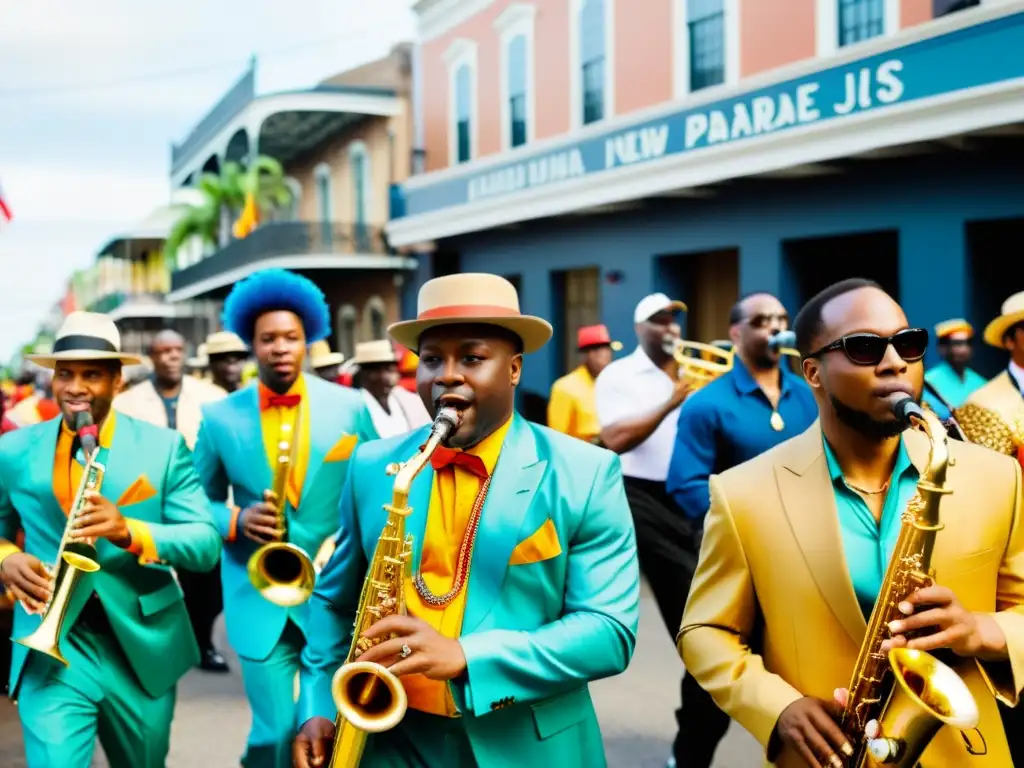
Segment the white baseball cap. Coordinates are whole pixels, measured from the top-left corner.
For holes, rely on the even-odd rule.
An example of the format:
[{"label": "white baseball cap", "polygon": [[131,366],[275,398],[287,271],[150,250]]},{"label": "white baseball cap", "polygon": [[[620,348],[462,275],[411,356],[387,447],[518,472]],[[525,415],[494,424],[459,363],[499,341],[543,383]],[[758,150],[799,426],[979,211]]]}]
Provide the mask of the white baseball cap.
[{"label": "white baseball cap", "polygon": [[644,297],[636,306],[634,313],[634,324],[647,321],[654,315],[663,311],[687,311],[687,305],[681,301],[670,299],[665,293],[656,293]]}]

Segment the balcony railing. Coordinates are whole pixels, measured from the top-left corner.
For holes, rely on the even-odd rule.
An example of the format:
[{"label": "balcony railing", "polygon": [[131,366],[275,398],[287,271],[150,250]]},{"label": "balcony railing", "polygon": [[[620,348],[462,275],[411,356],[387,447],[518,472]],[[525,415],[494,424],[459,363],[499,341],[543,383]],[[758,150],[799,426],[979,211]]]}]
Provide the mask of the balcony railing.
[{"label": "balcony railing", "polygon": [[339,256],[339,267],[344,266],[345,255],[390,255],[382,228],[365,225],[323,221],[319,222],[282,222],[265,224],[243,239],[235,240],[201,261],[172,274],[172,291],[178,291],[227,272],[245,268],[265,259],[292,256],[335,255]]}]

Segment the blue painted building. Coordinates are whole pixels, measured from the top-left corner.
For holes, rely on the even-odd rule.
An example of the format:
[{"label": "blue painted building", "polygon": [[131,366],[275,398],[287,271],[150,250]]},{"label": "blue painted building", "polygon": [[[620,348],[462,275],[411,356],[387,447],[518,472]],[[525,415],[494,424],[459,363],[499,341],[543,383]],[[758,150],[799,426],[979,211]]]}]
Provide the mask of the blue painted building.
[{"label": "blue painted building", "polygon": [[[758,289],[776,293],[794,315],[804,300],[827,284],[851,275],[873,278],[899,297],[913,323],[930,328],[947,317],[966,316],[979,327],[996,315],[1003,299],[1024,286],[1024,3],[986,5],[733,85],[725,84],[640,114],[610,118],[561,137],[412,178],[402,187],[401,214],[387,227],[391,245],[420,253],[419,280],[408,285],[403,313],[415,315],[415,288],[431,276],[459,270],[504,274],[519,285],[524,310],[551,319],[557,330],[554,344],[530,357],[524,375],[524,389],[542,394],[571,365],[574,328],[586,322],[604,322],[628,348],[632,345],[631,309],[642,296],[660,289],[689,303],[686,336],[703,341],[724,336],[729,305],[742,293]],[[1005,362],[998,351],[978,349],[977,368],[989,375]]]}]

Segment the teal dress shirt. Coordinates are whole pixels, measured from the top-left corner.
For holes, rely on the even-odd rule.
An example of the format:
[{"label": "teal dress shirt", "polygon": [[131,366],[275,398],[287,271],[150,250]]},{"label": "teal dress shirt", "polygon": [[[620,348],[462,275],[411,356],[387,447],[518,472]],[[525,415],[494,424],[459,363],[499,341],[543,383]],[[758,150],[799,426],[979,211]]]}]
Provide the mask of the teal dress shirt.
[{"label": "teal dress shirt", "polygon": [[861,496],[846,484],[840,466],[827,441],[823,438],[825,453],[834,490],[843,548],[855,593],[865,617],[870,617],[900,531],[902,514],[916,490],[919,474],[910,460],[902,439],[879,523],[875,521],[873,514]]},{"label": "teal dress shirt", "polygon": [[[928,383],[936,389],[952,408],[960,408],[974,392],[987,383],[986,379],[968,367],[962,379],[948,363],[944,361],[927,370],[925,377]],[[922,398],[941,418],[946,419],[951,415],[926,388]]]}]

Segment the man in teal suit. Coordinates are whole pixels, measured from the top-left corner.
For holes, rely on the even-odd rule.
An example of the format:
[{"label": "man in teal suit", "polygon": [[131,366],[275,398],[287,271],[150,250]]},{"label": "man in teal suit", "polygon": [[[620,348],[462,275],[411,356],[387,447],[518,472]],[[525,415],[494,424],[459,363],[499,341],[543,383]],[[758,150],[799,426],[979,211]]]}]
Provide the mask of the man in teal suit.
[{"label": "man in teal suit", "polygon": [[[587,683],[623,672],[632,658],[638,621],[639,577],[634,531],[616,454],[525,421],[513,411],[523,355],[537,350],[551,338],[551,326],[539,318],[521,315],[515,287],[496,275],[460,274],[428,281],[419,292],[419,319],[391,326],[392,338],[419,354],[418,393],[433,414],[442,406],[459,409],[462,423],[412,484],[405,527],[415,541],[403,592],[409,615],[391,615],[377,621],[364,636],[377,643],[358,658],[386,665],[402,682],[410,708],[396,728],[369,737],[360,768],[539,765],[590,768],[606,765],[603,744]],[[412,457],[425,442],[429,427],[358,447],[342,495],[335,554],[322,573],[313,597],[299,703],[303,725],[292,750],[296,767],[324,766],[335,736],[332,676],[346,660],[367,567],[383,529],[393,490],[384,468]]]},{"label": "man in teal suit", "polygon": [[[221,569],[228,640],[240,657],[243,679],[254,718],[243,763],[246,768],[291,768],[290,745],[296,730],[295,692],[300,652],[305,643],[308,604],[284,605],[272,601],[251,584],[246,563],[265,542],[283,540],[297,545],[313,559],[338,527],[338,506],[349,457],[357,442],[376,438],[370,417],[358,393],[301,373],[307,345],[330,335],[330,314],[322,293],[308,279],[280,269],[257,272],[234,287],[224,305],[224,326],[250,346],[258,362],[259,383],[204,407],[194,459],[225,543]],[[290,457],[285,499],[273,495],[274,478],[282,450]],[[278,504],[283,505],[285,526],[278,525]]]},{"label": "man in teal suit", "polygon": [[[88,768],[97,735],[111,765],[163,768],[168,751],[177,682],[200,658],[181,590],[171,567],[207,572],[215,567],[222,545],[185,442],[178,434],[112,411],[111,403],[121,379],[121,364],[137,364],[138,359],[120,353],[120,333],[107,316],[75,311],[70,314],[57,335],[52,354],[29,358],[54,369],[53,390],[62,416],[15,432],[0,442],[0,576],[17,601],[12,638],[23,641],[36,631],[55,584],[50,576],[84,470],[83,444],[105,468],[98,490],[87,493],[72,530],[72,541],[95,541],[98,571],[82,574],[69,599],[57,647],[69,664],[63,666],[53,654],[14,644],[10,684],[11,697],[18,700],[29,768]],[[20,527],[25,531],[25,552],[13,543]],[[91,416],[92,426],[80,422],[84,415]]]},{"label": "man in teal suit", "polygon": [[925,372],[925,388],[922,399],[944,420],[951,416],[950,409],[960,408],[975,391],[987,383],[986,379],[969,367],[972,356],[973,327],[965,319],[952,319],[938,324],[935,328],[938,350],[943,360]]}]

